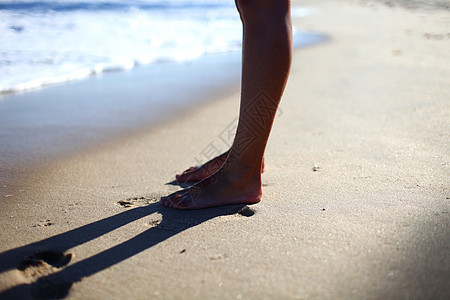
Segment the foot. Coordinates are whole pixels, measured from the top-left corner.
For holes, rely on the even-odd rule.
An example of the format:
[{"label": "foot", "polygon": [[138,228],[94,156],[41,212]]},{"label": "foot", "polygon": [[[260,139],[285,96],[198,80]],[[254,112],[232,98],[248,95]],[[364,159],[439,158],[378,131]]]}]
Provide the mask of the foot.
[{"label": "foot", "polygon": [[176,179],[178,183],[191,182],[198,182],[210,176],[220,169],[224,163],[228,155],[229,151],[226,152],[212,159],[200,166],[192,167],[186,170],[181,174],[176,175]]},{"label": "foot", "polygon": [[201,181],[188,188],[176,192],[168,196],[161,198],[161,202],[166,206],[178,209],[198,209],[225,205],[234,204],[252,204],[260,202],[262,197],[261,177],[260,168],[256,170],[241,168],[231,168],[225,163],[217,172]]},{"label": "foot", "polygon": [[[177,174],[176,177],[177,182],[181,183],[190,182],[198,182],[210,176],[216,172],[221,168],[225,161],[228,155],[229,151],[226,152],[212,159],[200,166],[191,167],[186,170],[181,174]],[[262,174],[265,170],[264,157],[263,159],[261,169]]]}]

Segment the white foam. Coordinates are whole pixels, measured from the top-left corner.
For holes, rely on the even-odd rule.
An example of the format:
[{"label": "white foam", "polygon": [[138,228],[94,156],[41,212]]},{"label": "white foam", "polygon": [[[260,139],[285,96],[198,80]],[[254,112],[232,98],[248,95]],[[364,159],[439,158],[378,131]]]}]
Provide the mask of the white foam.
[{"label": "white foam", "polygon": [[[32,10],[24,9],[20,10],[0,9],[0,93],[26,90],[60,82],[75,80],[96,74],[108,72],[127,70],[139,65],[172,61],[186,61],[207,54],[240,50],[242,29],[238,14],[234,6],[234,1],[212,0],[151,0],[127,1],[111,0],[107,3],[126,5],[124,9],[79,9],[55,11],[50,9]],[[303,8],[293,8],[293,15],[304,16],[311,12]],[[56,4],[77,3],[71,0],[52,1]],[[145,8],[142,4],[161,5],[151,9]],[[105,3],[105,1],[94,0],[86,3]],[[25,3],[28,1],[12,1],[16,3]]]},{"label": "white foam", "polygon": [[[146,10],[132,7],[124,10],[86,10],[34,12],[28,11],[0,10],[0,92],[19,91],[59,82],[81,78],[94,74],[131,69],[136,65],[170,61],[183,61],[195,58],[205,54],[232,50],[240,40],[241,30],[239,20],[232,3],[228,6],[217,8],[206,6],[193,9],[186,5],[182,6],[183,1],[166,1],[146,0],[137,3],[174,5],[176,9],[171,10],[166,8]],[[197,7],[200,3],[218,4],[217,0],[195,2]],[[112,1],[116,3],[125,3],[120,1]]]}]

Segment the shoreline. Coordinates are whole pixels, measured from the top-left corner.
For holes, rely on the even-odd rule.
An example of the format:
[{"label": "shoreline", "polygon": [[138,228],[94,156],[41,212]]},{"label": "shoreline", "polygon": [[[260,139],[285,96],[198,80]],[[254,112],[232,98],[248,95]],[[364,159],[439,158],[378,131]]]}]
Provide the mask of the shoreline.
[{"label": "shoreline", "polygon": [[[189,61],[157,64],[139,67],[129,71],[111,73],[90,77],[83,80],[50,86],[37,90],[5,96],[0,100],[0,182],[10,183],[33,169],[53,161],[115,140],[147,130],[151,130],[154,126],[166,123],[200,106],[232,94],[238,91],[240,82],[240,51],[206,56]],[[296,35],[295,48],[301,48],[327,41],[326,37],[315,33],[301,32]]]},{"label": "shoreline", "polygon": [[306,1],[319,13],[297,21],[301,27],[314,32],[326,32],[332,41],[296,51],[289,81],[270,137],[266,154],[267,171],[263,175],[263,201],[252,206],[227,206],[196,211],[178,211],[161,206],[158,198],[180,188],[170,184],[176,173],[195,163],[198,156],[210,143],[220,139],[220,134],[236,117],[239,108],[238,91],[200,106],[179,117],[155,127],[36,168],[26,179],[11,186],[11,197],[0,196],[2,206],[0,244],[0,299],[19,295],[24,299],[43,294],[72,299],[150,298],[161,299],[384,299],[389,298],[448,299],[450,206],[448,132],[450,116],[448,82],[450,78],[447,39],[427,39],[427,34],[446,35],[449,17],[446,12],[412,11],[382,6],[375,8],[344,1],[331,1]]}]

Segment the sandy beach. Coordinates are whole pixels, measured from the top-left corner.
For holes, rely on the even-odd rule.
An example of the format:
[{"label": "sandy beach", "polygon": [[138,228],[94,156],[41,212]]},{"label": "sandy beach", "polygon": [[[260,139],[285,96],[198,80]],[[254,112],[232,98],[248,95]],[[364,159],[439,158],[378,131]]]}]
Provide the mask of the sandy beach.
[{"label": "sandy beach", "polygon": [[295,27],[327,35],[327,42],[299,49],[295,53],[291,74],[269,142],[266,154],[267,171],[263,175],[263,201],[255,206],[235,205],[195,211],[179,211],[163,207],[158,198],[181,188],[173,183],[174,175],[220,151],[226,150],[229,140],[223,133],[235,123],[239,105],[238,87],[227,88],[217,101],[207,102],[166,122],[142,126],[118,138],[103,141],[94,147],[87,147],[55,159],[47,159],[26,168],[16,170],[17,176],[0,186],[0,227],[0,299],[371,299],[448,299],[450,295],[450,180],[450,60],[450,11],[438,6],[405,6],[403,1],[378,1],[331,1],[294,1],[299,5],[312,8],[315,14],[295,20]]}]

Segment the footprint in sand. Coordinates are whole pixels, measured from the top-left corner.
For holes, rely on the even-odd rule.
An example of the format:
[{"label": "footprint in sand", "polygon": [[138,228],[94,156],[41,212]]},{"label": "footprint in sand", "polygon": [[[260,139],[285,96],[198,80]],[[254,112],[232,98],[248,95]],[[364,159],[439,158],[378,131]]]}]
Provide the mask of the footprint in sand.
[{"label": "footprint in sand", "polygon": [[72,282],[67,282],[55,283],[46,278],[48,276],[59,271],[67,265],[69,264],[73,257],[73,253],[65,253],[54,251],[41,251],[25,258],[16,268],[21,271],[26,278],[31,281],[32,287],[32,296],[36,299],[61,299],[66,297],[72,285]]},{"label": "footprint in sand", "polygon": [[244,207],[240,207],[232,209],[229,212],[228,210],[228,215],[231,215],[238,214],[242,216],[249,217],[253,216],[255,214],[255,210],[246,205]]},{"label": "footprint in sand", "polygon": [[39,223],[32,226],[35,227],[48,227],[55,224],[52,221],[48,219],[46,220],[45,221],[43,220],[39,221]]},{"label": "footprint in sand", "polygon": [[248,217],[253,216],[255,214],[255,210],[247,206],[243,207],[245,208],[240,209],[237,213],[243,216]]},{"label": "footprint in sand", "polygon": [[121,200],[116,203],[120,206],[128,208],[129,207],[140,207],[150,205],[148,204],[159,202],[160,196],[149,196],[148,197],[144,196],[127,198],[126,200]]},{"label": "footprint in sand", "polygon": [[65,266],[72,260],[73,254],[71,253],[65,254],[60,252],[52,251],[43,251],[27,257],[18,265],[17,269],[23,272],[24,276],[28,278],[37,280],[41,277],[54,273]]}]

